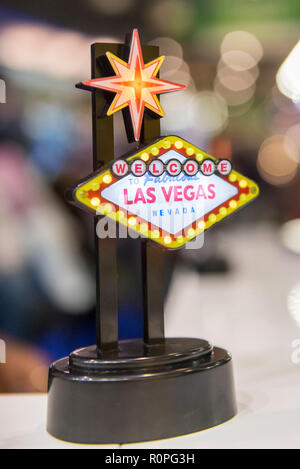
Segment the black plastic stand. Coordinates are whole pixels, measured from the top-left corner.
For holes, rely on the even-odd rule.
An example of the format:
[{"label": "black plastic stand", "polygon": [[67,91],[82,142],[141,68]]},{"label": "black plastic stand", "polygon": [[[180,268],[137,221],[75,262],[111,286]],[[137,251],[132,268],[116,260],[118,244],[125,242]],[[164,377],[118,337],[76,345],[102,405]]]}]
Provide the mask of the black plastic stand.
[{"label": "black plastic stand", "polygon": [[[49,373],[47,429],[54,436],[66,441],[91,444],[112,443],[128,443],[172,437],[202,430],[219,424],[233,417],[236,411],[231,355],[224,350],[212,347],[206,340],[187,338],[165,338],[163,304],[164,297],[163,284],[163,250],[147,240],[141,240],[142,254],[144,340],[118,341],[117,316],[117,264],[115,239],[100,239],[96,238],[97,274],[96,278],[97,300],[96,310],[97,326],[97,345],[75,351],[71,355],[52,364]],[[101,114],[106,100],[102,94],[93,92],[92,98],[93,110],[94,168],[114,158],[113,119]],[[107,50],[119,56],[123,46],[119,44],[94,44],[92,50],[92,78],[101,76],[99,59]],[[144,119],[143,130],[143,141],[148,142],[160,136],[160,124],[158,119]],[[158,47],[144,46],[143,53],[145,63],[158,56]]]},{"label": "black plastic stand", "polygon": [[141,340],[120,342],[119,350],[102,358],[97,356],[96,347],[82,349],[53,364],[50,371],[48,406],[48,431],[57,438],[73,442],[90,444],[109,443],[129,443],[173,437],[206,429],[219,424],[233,417],[236,412],[231,356],[224,350],[219,348],[211,348],[207,342],[196,339],[166,339],[164,344],[145,346]]}]

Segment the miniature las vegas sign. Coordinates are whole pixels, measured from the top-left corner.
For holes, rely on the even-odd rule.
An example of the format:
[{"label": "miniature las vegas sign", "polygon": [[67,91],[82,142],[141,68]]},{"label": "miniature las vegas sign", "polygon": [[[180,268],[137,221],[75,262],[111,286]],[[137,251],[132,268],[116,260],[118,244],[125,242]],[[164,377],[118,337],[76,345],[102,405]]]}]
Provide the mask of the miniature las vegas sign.
[{"label": "miniature las vegas sign", "polygon": [[258,186],[251,180],[231,169],[231,163],[227,160],[218,160],[178,136],[167,136],[156,141],[124,159],[117,160],[84,180],[72,190],[73,202],[97,215],[104,215],[138,232],[141,236],[149,238],[167,248],[179,248],[213,225],[222,220],[255,198],[259,192]]},{"label": "miniature las vegas sign", "polygon": [[[138,150],[120,160],[115,161],[86,178],[71,190],[71,201],[97,215],[104,215],[120,223],[167,248],[173,249],[181,247],[204,231],[212,226],[255,198],[259,192],[258,186],[252,181],[232,169],[230,161],[216,159],[178,136],[166,136]],[[139,142],[145,107],[161,116],[165,115],[156,95],[186,88],[185,86],[162,80],[156,77],[164,57],[160,57],[144,65],[138,32],[135,28],[133,32],[128,63],[109,52],[105,53],[116,75],[88,80],[77,85],[94,91],[108,91],[116,94],[106,114],[110,115],[128,106],[135,140]]]}]

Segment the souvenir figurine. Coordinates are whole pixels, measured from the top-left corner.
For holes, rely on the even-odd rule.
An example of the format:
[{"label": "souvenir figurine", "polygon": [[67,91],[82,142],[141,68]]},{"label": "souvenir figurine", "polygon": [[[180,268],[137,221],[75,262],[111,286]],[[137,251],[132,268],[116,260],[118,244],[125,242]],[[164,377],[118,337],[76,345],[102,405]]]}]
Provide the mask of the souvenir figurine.
[{"label": "souvenir figurine", "polygon": [[[97,264],[96,286],[97,298],[96,310],[97,344],[74,352],[52,364],[49,372],[48,417],[47,426],[49,433],[60,439],[72,442],[93,444],[110,443],[128,443],[174,437],[209,428],[231,419],[237,413],[231,356],[227,351],[199,338],[165,338],[164,317],[163,264],[165,251],[178,249],[193,241],[205,231],[254,199],[259,193],[258,186],[251,180],[235,171],[228,160],[214,158],[177,135],[160,136],[160,119],[164,114],[158,95],[182,90],[185,86],[158,78],[159,69],[164,59],[155,46],[141,46],[138,32],[135,28],[129,44],[93,44],[92,49],[92,78],[77,85],[92,92],[94,167],[94,172],[68,191],[67,196],[70,202],[91,213],[95,219],[95,253]],[[141,248],[144,338],[118,341],[117,280],[117,266],[116,239],[121,229],[135,231],[137,248]],[[136,143],[136,148],[122,158],[114,159],[113,114],[121,110],[123,114],[128,140]],[[104,219],[108,223],[107,237],[97,237],[97,223]],[[182,310],[182,322],[186,313]]]}]

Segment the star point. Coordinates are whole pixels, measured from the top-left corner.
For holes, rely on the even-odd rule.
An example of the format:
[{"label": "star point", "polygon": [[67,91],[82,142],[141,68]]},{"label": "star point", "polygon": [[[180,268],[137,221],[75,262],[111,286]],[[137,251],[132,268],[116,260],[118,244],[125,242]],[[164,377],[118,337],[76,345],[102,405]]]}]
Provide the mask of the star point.
[{"label": "star point", "polygon": [[162,117],[165,115],[158,99],[157,95],[179,90],[185,88],[185,86],[167,81],[157,78],[157,74],[165,57],[161,56],[144,65],[144,63],[138,30],[134,28],[132,36],[129,58],[128,63],[111,53],[107,51],[106,56],[110,63],[115,74],[114,76],[94,79],[82,82],[83,85],[91,89],[99,89],[115,93],[115,96],[107,112],[108,116],[128,106],[130,114],[135,141],[140,139],[141,126],[145,108],[147,108]]}]

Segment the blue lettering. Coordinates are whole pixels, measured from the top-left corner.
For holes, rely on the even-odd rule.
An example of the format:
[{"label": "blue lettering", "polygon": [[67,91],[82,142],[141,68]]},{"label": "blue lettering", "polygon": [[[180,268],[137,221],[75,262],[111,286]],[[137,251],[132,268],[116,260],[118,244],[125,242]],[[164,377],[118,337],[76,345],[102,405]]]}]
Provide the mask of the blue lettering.
[{"label": "blue lettering", "polygon": [[179,182],[192,181],[196,181],[200,179],[200,178],[197,174],[193,176],[188,176],[184,173],[182,173],[176,177],[168,175],[167,173],[162,173],[164,174],[158,177],[154,177],[148,172],[147,172],[144,177],[144,186],[148,184],[149,183],[153,183],[164,184],[170,182]]}]

